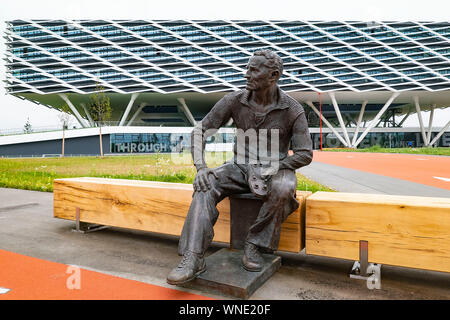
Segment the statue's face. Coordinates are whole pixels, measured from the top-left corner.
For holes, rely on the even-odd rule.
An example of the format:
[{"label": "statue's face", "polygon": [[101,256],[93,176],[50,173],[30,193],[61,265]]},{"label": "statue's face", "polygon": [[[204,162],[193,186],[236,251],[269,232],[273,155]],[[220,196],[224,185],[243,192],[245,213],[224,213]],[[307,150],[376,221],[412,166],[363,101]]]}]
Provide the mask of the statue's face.
[{"label": "statue's face", "polygon": [[275,82],[277,78],[273,76],[274,71],[264,65],[267,61],[264,56],[252,56],[249,61],[247,67],[247,71],[245,77],[247,80],[247,87],[246,85],[247,90],[256,91],[264,89],[272,85],[275,78]]}]

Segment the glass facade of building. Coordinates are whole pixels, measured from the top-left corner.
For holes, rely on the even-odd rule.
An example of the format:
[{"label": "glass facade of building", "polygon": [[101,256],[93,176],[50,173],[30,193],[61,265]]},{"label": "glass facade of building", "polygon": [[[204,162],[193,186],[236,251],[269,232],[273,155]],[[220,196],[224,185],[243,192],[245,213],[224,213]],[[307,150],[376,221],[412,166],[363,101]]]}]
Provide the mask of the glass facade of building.
[{"label": "glass facade of building", "polygon": [[[377,145],[384,148],[424,147],[423,139],[421,132],[370,132],[361,142],[358,148],[362,149],[371,147]],[[324,133],[322,137],[322,148],[341,148],[345,147],[339,139],[332,133]],[[437,147],[450,147],[450,132],[445,132],[440,138],[435,145]],[[316,133],[312,133],[313,147],[315,149],[320,149],[320,134]],[[433,132],[432,137],[436,136],[437,132]],[[350,139],[352,139],[354,135],[350,134]]]},{"label": "glass facade of building", "polygon": [[[279,87],[304,105],[310,128],[319,126],[319,110],[327,127],[342,128],[346,139],[346,128],[359,127],[361,123],[375,119],[391,127],[399,127],[407,117],[419,111],[427,111],[450,106],[450,22],[406,21],[365,22],[361,21],[305,21],[183,20],[8,20],[5,35],[7,48],[6,57],[6,92],[57,109],[66,102],[82,127],[95,127],[86,108],[91,103],[88,96],[101,85],[110,99],[113,112],[110,120],[120,126],[191,127],[201,120],[221,97],[227,93],[244,89],[246,82],[244,75],[249,58],[258,50],[268,49],[277,53],[283,61],[284,69],[279,82]],[[155,143],[142,138],[127,138],[128,143],[137,143],[136,149],[149,148],[153,143],[162,144],[168,148],[175,143],[172,137],[159,137]],[[360,136],[355,142],[347,141],[346,147],[356,147],[364,137]],[[420,130],[426,130],[422,121]]]},{"label": "glass facade of building", "polygon": [[[182,152],[190,149],[190,134],[186,133],[138,133],[134,134],[110,134],[110,153],[161,153]],[[364,138],[359,147],[366,148],[377,145],[387,148],[416,147],[423,147],[422,133],[418,132],[371,132]],[[207,139],[207,144],[228,144],[230,147],[226,150],[232,150],[232,146],[235,138],[234,134],[226,133],[220,133]],[[332,133],[323,133],[322,138],[322,148],[340,148],[344,147],[341,141]],[[440,138],[436,144],[437,147],[450,147],[450,132],[446,132]],[[313,149],[320,149],[320,133],[311,133],[311,137],[313,142]],[[438,133],[434,132],[432,138]],[[349,138],[353,138],[352,133]]]},{"label": "glass facade of building", "polygon": [[96,20],[16,20],[7,22],[8,93],[31,92],[43,93],[72,92],[85,93],[93,91],[98,79],[107,91],[120,93],[139,92],[169,93],[174,92],[216,92],[237,90],[246,84],[242,76],[249,58],[255,50],[270,49],[277,52],[283,59],[285,70],[279,85],[286,91],[367,91],[382,90],[393,91],[416,90],[438,91],[450,89],[450,22],[396,22],[280,21],[255,21],[123,20],[118,21]]},{"label": "glass facade of building", "polygon": [[[110,153],[163,153],[180,152],[190,149],[190,141],[191,137],[189,133],[138,133],[134,134],[110,134]],[[208,138],[206,142],[207,144],[212,144],[223,143],[232,144],[234,140],[234,135],[227,133],[219,133]]]}]

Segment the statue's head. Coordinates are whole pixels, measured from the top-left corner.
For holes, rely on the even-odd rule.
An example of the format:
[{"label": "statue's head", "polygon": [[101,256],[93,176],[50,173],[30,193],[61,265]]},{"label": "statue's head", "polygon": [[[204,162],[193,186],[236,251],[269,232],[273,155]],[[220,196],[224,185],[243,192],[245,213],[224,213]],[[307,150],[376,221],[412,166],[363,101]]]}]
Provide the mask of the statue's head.
[{"label": "statue's head", "polygon": [[283,71],[283,62],[279,55],[274,52],[270,50],[257,50],[254,54],[249,60],[247,67],[247,71],[245,77],[247,80],[247,90],[256,91],[275,85],[279,79]]}]

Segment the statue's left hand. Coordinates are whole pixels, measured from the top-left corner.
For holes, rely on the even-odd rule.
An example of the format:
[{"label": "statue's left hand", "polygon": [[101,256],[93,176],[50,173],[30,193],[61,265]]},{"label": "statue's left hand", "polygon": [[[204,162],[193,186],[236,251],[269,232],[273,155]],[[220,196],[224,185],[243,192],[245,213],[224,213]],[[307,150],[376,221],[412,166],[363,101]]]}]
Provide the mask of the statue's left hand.
[{"label": "statue's left hand", "polygon": [[208,168],[204,168],[199,170],[194,180],[193,187],[194,187],[194,191],[201,191],[205,192],[209,190],[211,187],[209,180],[209,174],[212,174],[217,180],[218,178],[217,174],[213,171],[213,169]]}]

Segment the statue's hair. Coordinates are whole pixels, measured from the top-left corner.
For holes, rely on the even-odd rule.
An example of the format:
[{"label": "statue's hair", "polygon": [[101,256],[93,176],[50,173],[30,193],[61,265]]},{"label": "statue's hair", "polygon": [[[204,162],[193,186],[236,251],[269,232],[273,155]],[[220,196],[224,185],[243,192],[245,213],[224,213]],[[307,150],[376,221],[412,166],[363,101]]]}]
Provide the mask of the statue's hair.
[{"label": "statue's hair", "polygon": [[277,53],[268,49],[264,49],[266,50],[258,50],[254,52],[254,56],[264,56],[267,60],[265,66],[274,70],[275,70],[279,71],[280,75],[280,77],[283,72],[283,61]]}]

